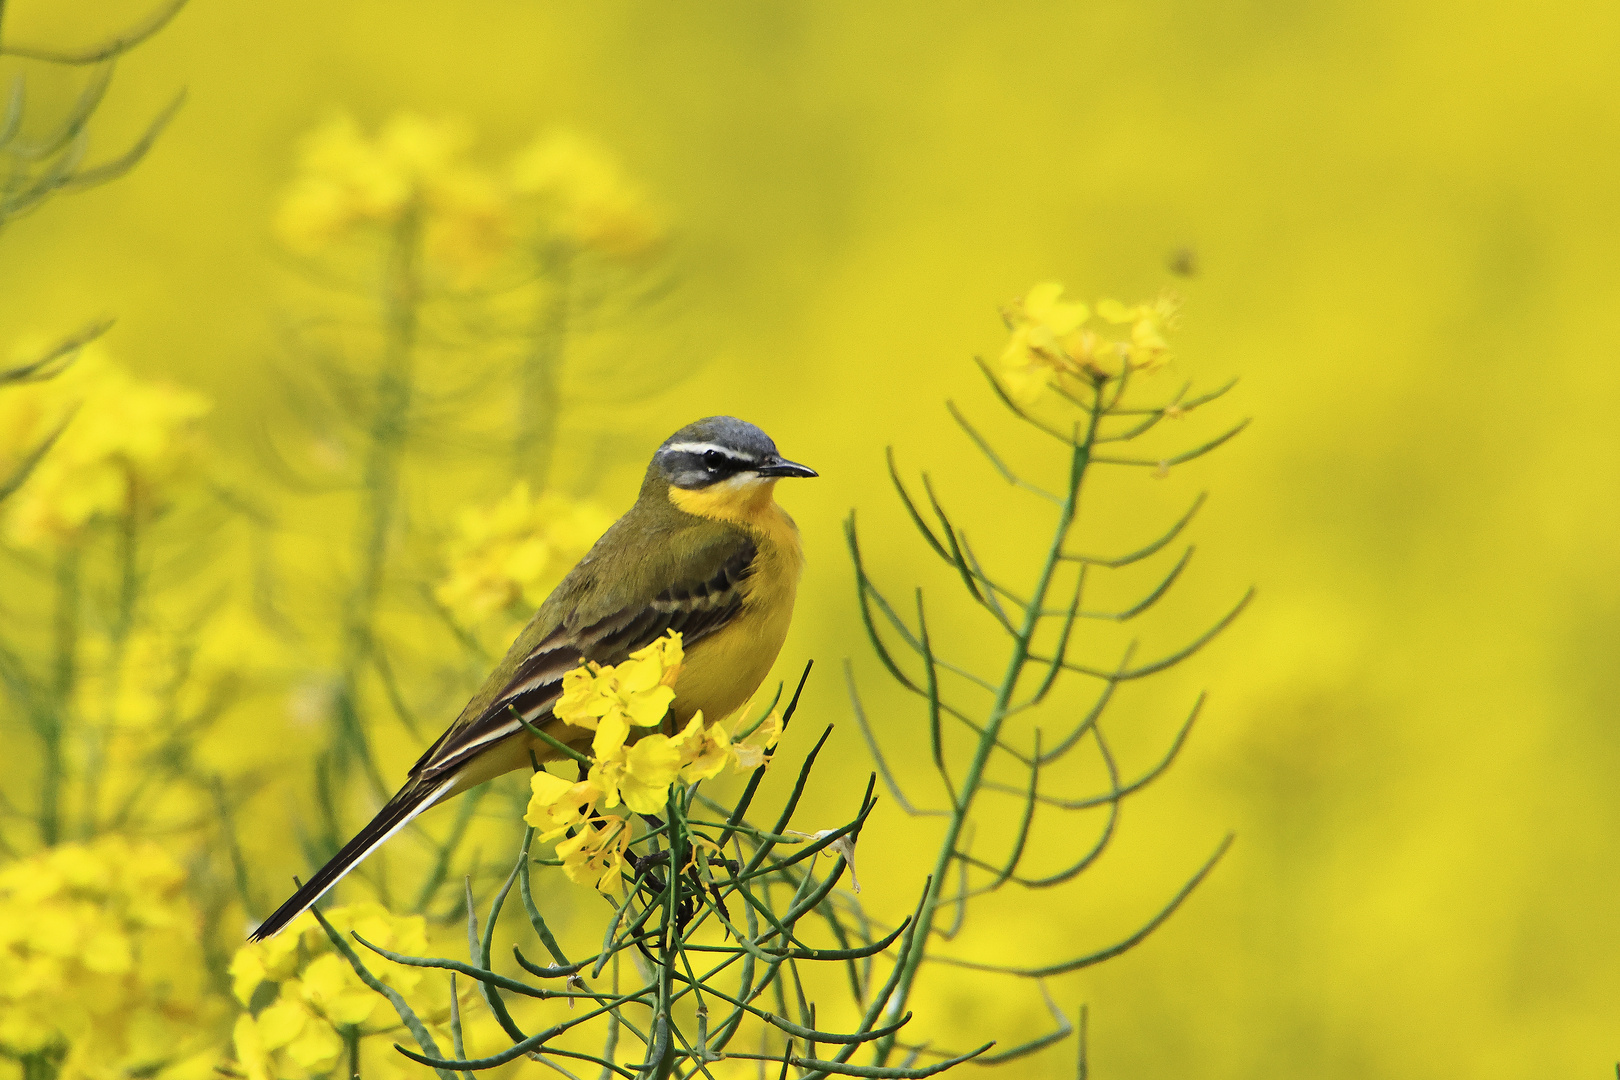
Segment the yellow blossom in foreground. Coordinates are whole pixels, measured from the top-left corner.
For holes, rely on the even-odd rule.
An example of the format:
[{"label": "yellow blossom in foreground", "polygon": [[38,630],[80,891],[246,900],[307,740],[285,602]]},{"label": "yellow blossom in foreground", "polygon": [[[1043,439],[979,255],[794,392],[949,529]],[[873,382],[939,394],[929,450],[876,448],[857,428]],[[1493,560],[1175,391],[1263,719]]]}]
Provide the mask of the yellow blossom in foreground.
[{"label": "yellow blossom in foreground", "polygon": [[[343,1030],[357,1028],[362,1037],[394,1031],[400,1025],[396,1012],[384,997],[365,986],[314,918],[307,912],[274,939],[241,946],[229,967],[233,992],[244,1007],[273,994],[257,1013],[243,1012],[236,1021],[233,1037],[237,1067],[255,1080],[316,1074],[331,1071],[344,1051]],[[332,909],[324,914],[341,935],[356,934],[380,948],[417,955],[427,951],[425,920],[420,916],[395,916],[377,903],[360,903]],[[402,994],[425,1022],[438,1023],[448,1016],[448,1002],[439,986],[424,983],[423,970],[385,962],[349,938],[368,968],[383,982]]]},{"label": "yellow blossom in foreground", "polygon": [[615,816],[590,818],[572,837],[557,844],[556,853],[562,859],[564,872],[569,879],[577,884],[589,885],[603,892],[616,892],[620,881],[620,873],[630,841],[630,825],[625,819]]},{"label": "yellow blossom in foreground", "polygon": [[206,1048],[214,1011],[209,1005],[198,915],[184,895],[185,873],[156,845],[106,837],[84,844],[66,844],[14,862],[0,870],[0,1045],[19,1055],[52,1050],[65,1053],[62,1076],[122,1076],[153,1072]]},{"label": "yellow blossom in foreground", "polygon": [[735,752],[728,733],[718,721],[705,727],[702,714],[700,710],[693,717],[684,731],[672,741],[680,757],[680,779],[689,783],[711,778],[719,774],[726,764],[735,760]]},{"label": "yellow blossom in foreground", "polygon": [[608,667],[592,663],[579,666],[564,676],[562,693],[554,709],[555,716],[574,726],[596,731],[592,750],[598,759],[613,759],[628,740],[632,726],[654,727],[664,718],[674,697],[673,684],[683,661],[681,634],[672,630],[667,636],[634,653],[623,663]]},{"label": "yellow blossom in foreground", "polygon": [[476,626],[491,616],[521,606],[536,608],[567,569],[585,554],[611,523],[610,517],[594,505],[551,493],[533,496],[526,481],[519,481],[506,497],[491,507],[465,510],[459,517],[456,531],[446,547],[448,574],[435,590],[436,597],[463,625]]},{"label": "yellow blossom in foreground", "polygon": [[91,346],[66,371],[51,380],[8,388],[0,399],[0,477],[10,476],[26,454],[60,429],[60,436],[23,485],[5,505],[7,531],[18,544],[36,548],[74,543],[98,519],[132,516],[138,524],[149,520],[169,504],[175,487],[196,467],[202,442],[199,422],[213,407],[205,396],[164,383],[138,380]]},{"label": "yellow blossom in foreground", "polygon": [[621,799],[628,808],[636,813],[653,814],[663,809],[669,788],[678,775],[682,764],[680,750],[670,738],[661,734],[649,734],[626,747],[621,743],[609,755],[598,754],[596,764],[590,769],[590,781],[603,791],[603,805],[611,810]]},{"label": "yellow blossom in foreground", "polygon": [[596,802],[604,796],[601,788],[589,780],[572,784],[541,769],[531,776],[531,798],[523,820],[540,831],[540,840],[550,840],[560,835],[569,828],[579,826],[593,812]]},{"label": "yellow blossom in foreground", "polygon": [[[1086,382],[1118,376],[1128,362],[1133,370],[1146,371],[1162,366],[1170,357],[1166,334],[1173,329],[1180,302],[1169,292],[1153,302],[1129,306],[1106,298],[1091,306],[1062,300],[1063,287],[1055,282],[1045,282],[1032,287],[1025,297],[1008,306],[1003,313],[1012,333],[997,362],[996,375],[1007,395],[1020,404],[1033,404],[1051,385],[1071,380]],[[1121,336],[1118,327],[1128,328],[1128,336]]]},{"label": "yellow blossom in foreground", "polygon": [[643,191],[626,177],[617,163],[600,147],[571,131],[559,130],[541,135],[515,159],[510,172],[513,190],[533,202],[542,234],[616,257],[629,257],[641,254],[661,241],[664,227]]},{"label": "yellow blossom in foreground", "polygon": [[700,710],[675,737],[649,731],[632,740],[632,726],[651,728],[663,720],[674,697],[671,686],[683,660],[680,635],[673,632],[614,666],[584,664],[564,677],[564,691],[553,712],[572,726],[596,731],[588,778],[575,784],[540,770],[530,778],[531,796],[524,818],[545,840],[573,832],[555,848],[570,879],[608,892],[617,888],[622,861],[631,839],[631,822],[602,812],[622,804],[634,814],[657,814],[665,808],[673,783],[694,783],[718,775],[729,764],[742,771],[762,765],[784,729],[781,714],[774,709],[736,741],[719,722],[706,725]]}]

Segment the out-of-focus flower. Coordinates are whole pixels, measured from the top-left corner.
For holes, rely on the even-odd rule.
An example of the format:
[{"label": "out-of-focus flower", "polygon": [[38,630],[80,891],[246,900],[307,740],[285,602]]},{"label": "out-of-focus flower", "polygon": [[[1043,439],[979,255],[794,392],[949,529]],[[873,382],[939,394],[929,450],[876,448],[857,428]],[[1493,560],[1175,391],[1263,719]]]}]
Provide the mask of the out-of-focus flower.
[{"label": "out-of-focus flower", "polygon": [[1144,303],[1129,307],[1112,300],[1098,301],[1097,316],[1115,325],[1130,325],[1130,337],[1128,355],[1132,367],[1139,370],[1151,370],[1163,365],[1171,357],[1166,335],[1177,328],[1180,306],[1179,298],[1173,293],[1166,292],[1150,303]]},{"label": "out-of-focus flower", "polygon": [[667,636],[634,653],[623,663],[608,667],[592,663],[582,665],[564,675],[562,693],[554,709],[555,716],[574,726],[596,731],[592,751],[599,760],[618,756],[629,736],[631,726],[654,727],[664,718],[674,697],[673,686],[683,659],[680,633],[672,630]]},{"label": "out-of-focus flower", "polygon": [[466,510],[460,515],[456,532],[446,547],[448,572],[434,594],[464,625],[473,626],[521,604],[531,608],[539,605],[562,574],[586,553],[612,520],[593,504],[550,493],[533,496],[526,481],[519,481],[508,495],[493,506]]},{"label": "out-of-focus flower", "polygon": [[209,1003],[198,916],[183,893],[185,872],[158,846],[110,836],[85,844],[64,844],[0,868],[0,1044],[17,1055],[46,1051],[65,1054],[60,1075],[106,1077],[150,1074],[207,1048],[216,1013]]},{"label": "out-of-focus flower", "polygon": [[643,191],[626,177],[618,164],[600,147],[572,131],[558,130],[542,134],[516,158],[509,173],[514,191],[531,203],[540,234],[616,257],[632,257],[646,252],[662,239],[665,227]]},{"label": "out-of-focus flower", "polygon": [[323,254],[368,229],[390,229],[412,221],[419,228],[426,261],[454,285],[469,286],[506,260],[522,239],[539,246],[558,243],[624,260],[643,254],[661,242],[666,227],[641,188],[629,180],[615,160],[595,144],[569,131],[546,132],[516,156],[510,168],[500,173],[479,166],[467,158],[473,140],[463,124],[401,112],[370,136],[352,117],[339,115],[312,131],[301,143],[295,174],[277,210],[273,229],[291,251],[310,256]]},{"label": "out-of-focus flower", "polygon": [[[1168,292],[1153,302],[1129,306],[1110,299],[1099,300],[1093,307],[1062,300],[1063,288],[1059,283],[1045,282],[1032,287],[1025,297],[1009,305],[1003,313],[1012,334],[997,363],[997,377],[1010,398],[1021,404],[1033,404],[1053,383],[1071,379],[1093,380],[1115,377],[1128,362],[1134,370],[1151,370],[1165,364],[1170,356],[1166,334],[1174,328],[1180,301]],[[1115,327],[1128,327],[1128,337],[1122,337]]]},{"label": "out-of-focus flower", "polygon": [[[233,1034],[237,1066],[251,1078],[303,1076],[330,1071],[345,1049],[344,1031],[357,1030],[361,1039],[399,1027],[398,1017],[389,1001],[363,984],[349,963],[335,949],[314,917],[306,913],[275,938],[240,947],[230,966],[233,993],[244,1007],[259,1005],[269,987],[275,995],[256,1012],[246,1011],[237,1018]],[[395,916],[377,903],[359,903],[326,911],[327,919],[341,935],[355,934],[382,948],[420,956],[427,949],[425,921],[421,916]],[[424,1022],[437,1025],[448,1017],[448,1001],[423,984],[423,970],[389,963],[367,964],[379,979],[405,997]]]},{"label": "out-of-focus flower", "polygon": [[61,427],[60,437],[5,507],[7,531],[18,544],[38,549],[74,543],[95,520],[133,515],[137,523],[149,520],[169,504],[175,489],[197,466],[203,441],[198,421],[213,408],[207,397],[169,384],[136,379],[92,345],[65,371],[51,380],[9,388],[0,398],[0,476],[9,475],[25,455]]},{"label": "out-of-focus flower", "polygon": [[392,227],[414,214],[420,224],[425,255],[459,284],[468,284],[496,265],[511,248],[514,227],[510,194],[499,178],[466,162],[465,157],[473,139],[461,123],[401,113],[388,120],[375,137],[368,137],[351,117],[337,116],[311,133],[301,145],[296,174],[276,213],[275,232],[292,251],[307,255],[319,254],[367,227]]},{"label": "out-of-focus flower", "polygon": [[445,268],[454,284],[465,286],[475,282],[499,265],[512,246],[514,223],[509,193],[488,173],[470,168],[462,168],[444,174],[429,190],[429,212],[424,223],[424,251],[430,262]]},{"label": "out-of-focus flower", "polygon": [[1061,301],[1063,286],[1054,282],[1045,282],[1032,287],[1025,297],[1008,306],[1003,313],[1013,333],[1000,357],[1000,373],[1003,385],[1013,398],[1023,403],[1032,402],[1043,393],[1054,373],[1061,371],[1066,358],[1060,341],[1075,332],[1090,315],[1086,305]]},{"label": "out-of-focus flower", "polygon": [[[210,772],[229,777],[266,767],[266,750],[258,741],[222,731],[220,724],[235,720],[254,692],[273,686],[285,660],[285,648],[248,613],[232,607],[180,633],[146,621],[138,624],[119,640],[104,629],[82,635],[72,711],[81,730],[97,739],[97,783],[88,789],[92,813],[116,813],[132,828],[188,829],[214,820],[214,800],[204,776]],[[152,769],[167,769],[181,732],[194,768],[170,772],[162,783],[153,783]]]}]

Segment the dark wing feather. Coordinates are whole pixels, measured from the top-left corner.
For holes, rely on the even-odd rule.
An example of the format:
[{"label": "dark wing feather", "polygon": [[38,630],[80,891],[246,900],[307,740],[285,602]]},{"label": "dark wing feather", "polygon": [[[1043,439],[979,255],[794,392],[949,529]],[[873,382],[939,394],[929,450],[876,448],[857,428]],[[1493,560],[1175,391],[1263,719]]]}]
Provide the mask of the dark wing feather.
[{"label": "dark wing feather", "polygon": [[646,603],[620,609],[579,627],[560,626],[519,656],[514,668],[487,703],[473,707],[426,751],[410,771],[413,779],[428,781],[454,770],[471,756],[521,728],[516,716],[537,727],[544,723],[560,694],[563,676],[585,660],[605,665],[617,664],[672,630],[679,631],[687,648],[725,626],[742,608],[742,585],[752,569],[757,547],[744,538],[705,581],[671,586]]}]

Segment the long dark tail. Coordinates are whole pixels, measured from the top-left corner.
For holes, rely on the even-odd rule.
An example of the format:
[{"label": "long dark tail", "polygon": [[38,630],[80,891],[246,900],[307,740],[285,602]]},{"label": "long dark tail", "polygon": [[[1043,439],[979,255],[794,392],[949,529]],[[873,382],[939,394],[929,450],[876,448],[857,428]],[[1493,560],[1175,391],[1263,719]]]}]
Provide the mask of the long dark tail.
[{"label": "long dark tail", "polygon": [[273,936],[310,907],[357,865],[419,814],[437,802],[453,784],[453,778],[445,778],[434,786],[411,784],[394,796],[365,827],[257,928],[248,938],[256,943]]}]

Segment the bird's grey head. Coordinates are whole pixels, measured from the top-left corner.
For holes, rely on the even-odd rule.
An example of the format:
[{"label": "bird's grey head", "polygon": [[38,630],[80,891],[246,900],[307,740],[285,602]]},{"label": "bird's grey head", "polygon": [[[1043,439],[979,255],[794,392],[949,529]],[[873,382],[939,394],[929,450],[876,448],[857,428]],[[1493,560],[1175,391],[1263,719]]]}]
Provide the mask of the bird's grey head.
[{"label": "bird's grey head", "polygon": [[653,465],[673,487],[692,490],[744,475],[762,478],[811,477],[818,475],[813,469],[781,458],[772,439],[759,428],[735,417],[717,416],[702,419],[686,426],[669,437],[654,454]]}]

